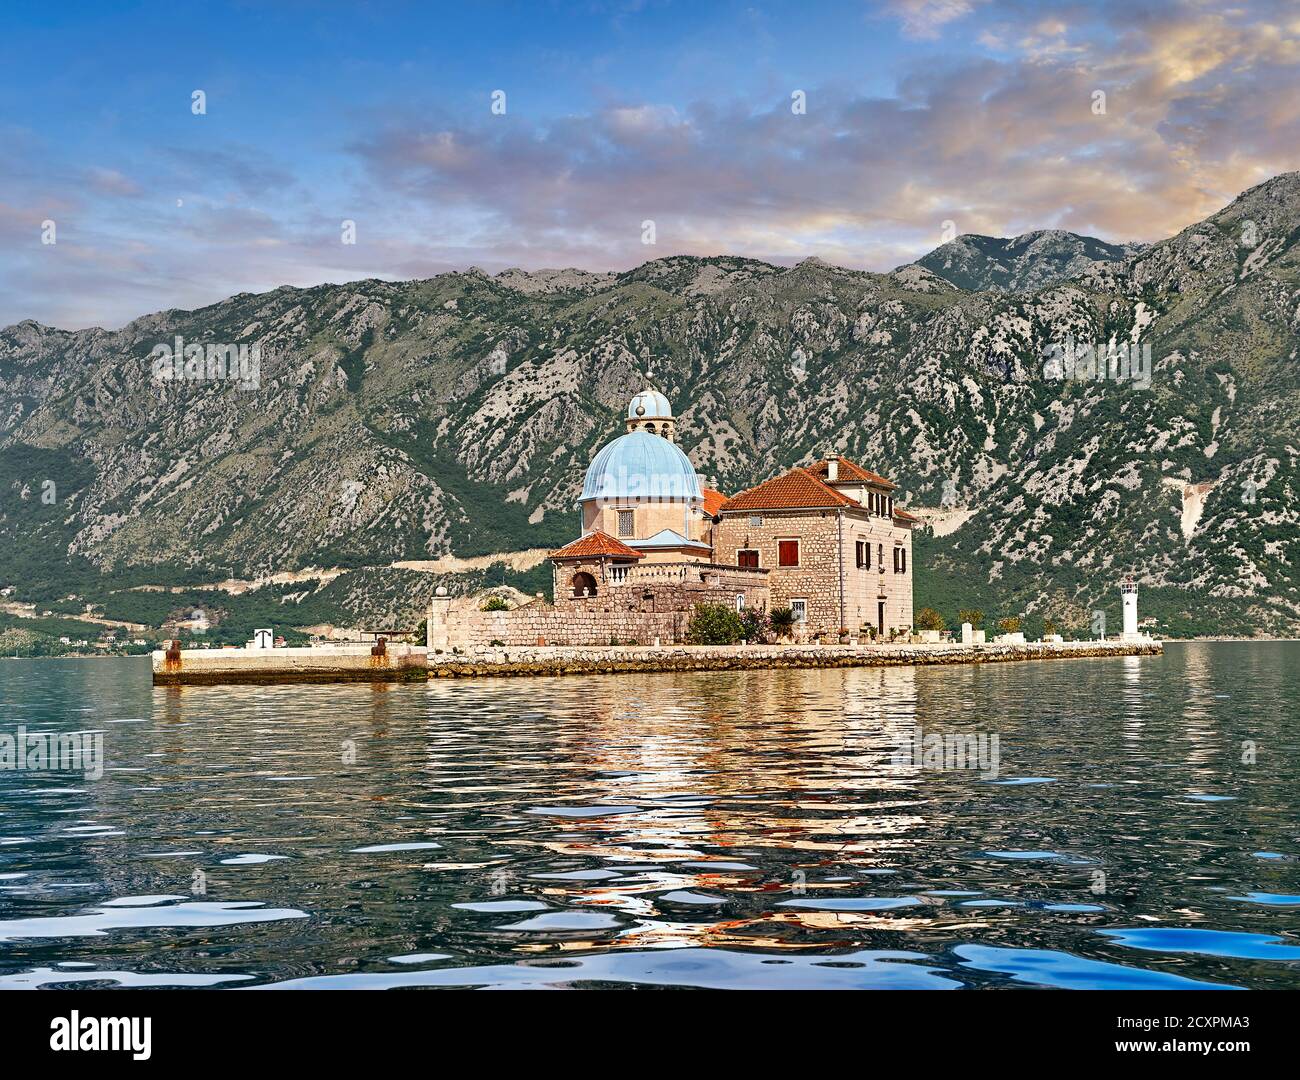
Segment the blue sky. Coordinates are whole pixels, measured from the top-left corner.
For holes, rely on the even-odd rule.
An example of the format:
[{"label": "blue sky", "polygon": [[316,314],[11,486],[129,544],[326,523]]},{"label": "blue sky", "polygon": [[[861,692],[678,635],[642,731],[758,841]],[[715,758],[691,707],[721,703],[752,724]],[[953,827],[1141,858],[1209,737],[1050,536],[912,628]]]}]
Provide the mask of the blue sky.
[{"label": "blue sky", "polygon": [[[64,327],[117,326],[148,311],[210,303],[236,292],[370,277],[421,277],[468,266],[621,269],[667,254],[736,254],[790,264],[812,254],[848,266],[887,270],[938,245],[946,221],[961,231],[1006,234],[1057,226],[1114,239],[1155,240],[1218,209],[1245,187],[1300,165],[1300,16],[1294,3],[1253,0],[1226,12],[1199,0],[1147,4],[925,0],[839,3],[640,3],[307,4],[7,4],[0,50],[0,326],[28,318]],[[356,222],[356,244],[341,243],[343,220]],[[504,116],[490,110],[494,90],[506,92]],[[194,90],[206,93],[206,114],[191,112]],[[655,221],[655,245],[642,243],[644,220]],[[806,94],[806,112],[791,111],[794,91]],[[43,243],[43,222],[54,221],[56,243]]]}]

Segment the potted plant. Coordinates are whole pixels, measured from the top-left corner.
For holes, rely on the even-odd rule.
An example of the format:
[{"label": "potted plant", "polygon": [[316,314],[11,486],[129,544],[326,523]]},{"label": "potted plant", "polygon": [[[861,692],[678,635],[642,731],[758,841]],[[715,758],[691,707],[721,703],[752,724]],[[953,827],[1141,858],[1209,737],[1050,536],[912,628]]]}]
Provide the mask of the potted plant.
[{"label": "potted plant", "polygon": [[769,623],[771,631],[778,641],[788,641],[793,635],[795,621],[793,611],[788,607],[774,607],[769,614]]}]

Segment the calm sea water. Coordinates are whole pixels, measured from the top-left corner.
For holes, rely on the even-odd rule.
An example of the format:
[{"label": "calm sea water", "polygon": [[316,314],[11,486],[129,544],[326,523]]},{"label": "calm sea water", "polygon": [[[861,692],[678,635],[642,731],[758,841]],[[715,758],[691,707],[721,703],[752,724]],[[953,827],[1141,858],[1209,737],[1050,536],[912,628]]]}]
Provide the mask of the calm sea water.
[{"label": "calm sea water", "polygon": [[[0,661],[0,731],[102,731],[107,764],[102,780],[69,773],[0,772],[0,987],[69,986],[947,988],[1029,986],[1092,988],[1300,987],[1300,644],[1173,644],[1164,656],[928,669],[862,669],[465,681],[393,686],[152,688],[146,661]],[[900,739],[918,724],[923,732],[999,735],[999,776],[894,762]]]}]

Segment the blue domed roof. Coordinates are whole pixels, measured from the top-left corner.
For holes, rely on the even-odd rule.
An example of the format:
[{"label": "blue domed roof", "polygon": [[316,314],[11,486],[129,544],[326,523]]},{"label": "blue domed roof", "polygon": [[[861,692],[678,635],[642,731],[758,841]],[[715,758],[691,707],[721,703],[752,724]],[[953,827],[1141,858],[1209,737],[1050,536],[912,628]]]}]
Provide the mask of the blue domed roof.
[{"label": "blue domed roof", "polygon": [[664,395],[654,390],[645,390],[633,397],[630,402],[627,411],[627,420],[672,419],[672,412],[670,404]]},{"label": "blue domed roof", "polygon": [[649,498],[658,501],[703,502],[698,476],[686,455],[673,443],[655,434],[636,430],[615,439],[600,450],[593,459],[586,473],[581,499]]}]

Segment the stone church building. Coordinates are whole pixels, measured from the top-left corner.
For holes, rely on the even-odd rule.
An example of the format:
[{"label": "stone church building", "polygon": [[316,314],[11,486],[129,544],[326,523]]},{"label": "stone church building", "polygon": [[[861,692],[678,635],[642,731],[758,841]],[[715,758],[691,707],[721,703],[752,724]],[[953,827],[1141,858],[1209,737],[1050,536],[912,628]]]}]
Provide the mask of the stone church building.
[{"label": "stone church building", "polygon": [[587,470],[578,504],[583,535],[552,553],[554,604],[534,603],[508,612],[472,612],[452,621],[447,598],[440,598],[430,616],[430,646],[498,642],[507,645],[641,643],[684,640],[690,615],[698,603],[724,603],[737,609],[787,607],[794,613],[796,639],[873,632],[883,636],[912,626],[912,516],[894,502],[895,483],[841,456],[792,469],[730,498],[703,485],[688,457],[675,443],[675,419],[664,395],[646,389],[627,405],[624,433],[599,449]]}]

